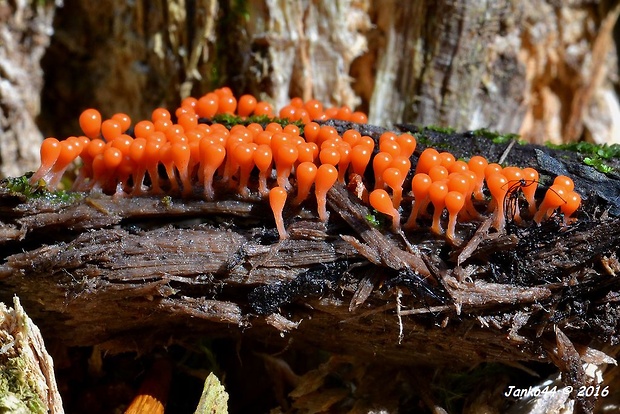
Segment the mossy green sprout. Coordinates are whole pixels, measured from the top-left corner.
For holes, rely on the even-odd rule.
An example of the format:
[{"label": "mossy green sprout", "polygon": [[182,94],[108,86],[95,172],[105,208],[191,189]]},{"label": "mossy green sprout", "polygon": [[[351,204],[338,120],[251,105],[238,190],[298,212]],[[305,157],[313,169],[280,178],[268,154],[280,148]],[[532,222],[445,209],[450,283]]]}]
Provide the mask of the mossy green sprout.
[{"label": "mossy green sprout", "polygon": [[433,132],[446,135],[450,135],[455,133],[457,131],[453,128],[449,127],[442,127],[434,125],[424,126],[423,128],[419,128],[419,131],[415,133],[416,140],[421,144],[428,147],[432,147],[440,149],[444,149],[450,151],[455,150],[449,143],[445,142],[439,142],[433,139],[429,139],[435,134],[428,134],[429,132]]},{"label": "mossy green sprout", "polygon": [[551,148],[576,152],[585,156],[583,159],[583,163],[590,166],[603,173],[611,173],[615,169],[604,161],[616,158],[620,158],[620,144],[615,144],[609,145],[605,144],[599,145],[587,142],[576,142],[578,143],[558,144],[546,143],[547,147]]},{"label": "mossy green sprout", "polygon": [[162,205],[166,208],[168,208],[172,207],[173,201],[171,196],[167,195],[165,196],[163,196],[161,200]]},{"label": "mossy green sprout", "polygon": [[486,138],[491,140],[495,144],[506,144],[514,140],[520,144],[525,144],[525,141],[521,139],[519,134],[511,133],[501,133],[484,128],[482,129],[476,130],[473,132],[474,136]]},{"label": "mossy green sprout", "polygon": [[365,218],[368,223],[375,228],[379,228],[381,227],[381,223],[380,222],[375,214],[370,213],[366,215]]},{"label": "mossy green sprout", "polygon": [[0,361],[3,368],[0,372],[0,412],[19,412],[42,413],[47,412],[43,402],[35,390],[36,386],[28,380],[24,374],[27,369],[27,363],[19,356]]},{"label": "mossy green sprout", "polygon": [[228,129],[229,129],[236,125],[242,125],[246,126],[253,123],[256,123],[264,126],[272,122],[277,123],[284,127],[290,124],[295,125],[302,129],[304,125],[302,121],[291,121],[287,119],[279,118],[271,118],[266,115],[251,116],[246,118],[230,114],[224,113],[215,115],[212,119],[213,122],[224,125]]},{"label": "mossy green sprout", "polygon": [[583,159],[583,163],[587,165],[591,166],[600,172],[607,174],[613,172],[614,168],[605,163],[601,158],[595,157],[586,157]]},{"label": "mossy green sprout", "polygon": [[49,191],[44,180],[40,180],[34,185],[29,184],[29,178],[33,174],[29,173],[19,177],[9,177],[2,181],[2,184],[10,191],[14,194],[20,194],[26,197],[28,200],[33,199],[42,199],[54,203],[65,203],[70,204],[80,200],[84,197],[84,194],[79,192],[71,192],[63,190]]}]

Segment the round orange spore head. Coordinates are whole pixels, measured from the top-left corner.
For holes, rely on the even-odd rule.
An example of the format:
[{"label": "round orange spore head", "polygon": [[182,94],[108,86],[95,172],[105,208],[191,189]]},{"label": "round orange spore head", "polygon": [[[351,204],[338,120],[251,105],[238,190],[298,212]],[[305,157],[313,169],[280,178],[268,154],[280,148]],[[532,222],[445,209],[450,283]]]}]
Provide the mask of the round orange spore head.
[{"label": "round orange spore head", "polygon": [[570,216],[580,207],[582,199],[580,195],[574,191],[571,191],[566,194],[566,203],[560,207],[564,215],[564,225],[570,224],[571,220]]},{"label": "round orange spore head", "polygon": [[166,120],[171,120],[171,116],[170,112],[166,109],[160,107],[153,110],[151,116],[152,121],[155,122],[159,120],[165,119]]},{"label": "round orange spore head", "polygon": [[127,131],[131,125],[131,119],[128,114],[122,113],[116,113],[110,118],[117,121],[118,121],[121,127],[121,132],[123,133]]},{"label": "round orange spore head", "polygon": [[183,129],[186,132],[193,130],[198,124],[198,115],[194,113],[185,113],[187,114],[183,114],[178,117],[178,123]]},{"label": "round orange spore head", "polygon": [[304,104],[304,106],[311,120],[320,119],[323,113],[323,106],[321,102],[315,99],[311,99]]},{"label": "round orange spore head", "polygon": [[474,156],[469,160],[468,165],[469,169],[474,172],[477,178],[475,182],[474,193],[474,197],[478,200],[484,200],[484,195],[482,191],[485,175],[485,170],[489,162],[484,157],[480,156]]},{"label": "round orange spore head", "polygon": [[317,166],[312,162],[303,162],[298,165],[296,169],[297,187],[297,195],[294,201],[294,204],[297,205],[304,201],[308,196],[310,192],[311,187],[315,181],[318,170]]},{"label": "round orange spore head", "polygon": [[296,146],[284,142],[276,151],[274,148],[274,157],[276,166],[277,180],[279,186],[289,190],[290,186],[289,177],[295,162],[297,161],[299,153]]},{"label": "round orange spore head", "polygon": [[436,165],[434,166],[429,169],[428,174],[434,182],[436,181],[440,181],[448,179],[449,173],[446,167],[442,165]]},{"label": "round orange spore head", "polygon": [[569,177],[563,175],[559,175],[555,179],[554,178],[553,185],[559,185],[565,188],[567,192],[573,191],[574,189],[574,184],[573,180]]},{"label": "round orange spore head", "polygon": [[448,187],[450,191],[456,191],[464,195],[468,193],[470,188],[470,178],[468,175],[461,173],[451,173],[448,177]]},{"label": "round orange spore head", "polygon": [[112,119],[104,120],[101,126],[101,133],[103,137],[107,142],[111,141],[122,134],[122,129],[120,123],[116,120]]},{"label": "round orange spore head", "polygon": [[363,176],[372,154],[372,150],[362,145],[357,145],[352,148],[351,153],[351,163],[353,171],[356,174]]},{"label": "round orange spore head", "polygon": [[135,124],[134,129],[134,134],[136,138],[148,138],[151,133],[155,132],[154,125],[151,121],[146,120],[142,120]]},{"label": "round orange spore head", "polygon": [[456,160],[453,164],[452,163],[448,169],[449,173],[464,173],[468,171],[469,171],[469,167],[467,163],[464,161],[460,160]]},{"label": "round orange spore head", "polygon": [[198,99],[195,110],[198,115],[203,118],[212,118],[216,114],[218,110],[219,100],[218,96],[214,93],[207,93],[207,94]]},{"label": "round orange spore head", "polygon": [[534,215],[536,211],[536,205],[535,194],[537,189],[539,177],[539,173],[533,168],[527,167],[522,170],[523,179],[525,180],[525,185],[521,187],[521,189],[528,204],[530,214]]},{"label": "round orange spore head", "polygon": [[197,99],[193,97],[190,96],[185,98],[181,101],[181,107],[187,107],[192,109],[194,111],[197,105]]},{"label": "round orange spore head", "polygon": [[439,154],[440,160],[440,164],[448,169],[456,160],[454,156],[454,155],[448,152],[443,152]]},{"label": "round orange spore head", "polygon": [[340,152],[335,148],[331,147],[327,147],[320,150],[319,157],[321,164],[326,164],[337,165],[340,160]]},{"label": "round orange spore head", "polygon": [[432,148],[427,148],[421,154],[417,164],[415,172],[416,174],[421,173],[428,173],[431,168],[436,165],[440,164],[440,159],[438,151]]},{"label": "round orange spore head", "polygon": [[393,197],[393,207],[398,208],[402,199],[402,194],[403,190],[402,187],[405,177],[399,169],[394,167],[390,167],[385,169],[382,176],[385,183],[392,189]]},{"label": "round orange spore head", "polygon": [[354,129],[348,129],[343,133],[342,137],[343,141],[347,142],[352,147],[353,147],[358,143],[361,138],[361,133]]},{"label": "round orange spore head", "polygon": [[266,144],[260,144],[255,150],[253,156],[255,164],[259,170],[259,192],[263,198],[268,194],[267,179],[271,172],[271,167],[273,159],[273,155],[272,150],[270,146]]},{"label": "round orange spore head", "polygon": [[485,178],[495,173],[501,173],[502,169],[503,169],[502,166],[496,163],[490,163],[485,167],[484,172]]},{"label": "round orange spore head", "polygon": [[237,101],[235,97],[231,95],[230,96],[226,95],[221,95],[223,96],[219,96],[217,113],[220,114],[226,113],[227,114],[234,114],[237,107]]},{"label": "round orange spore head", "polygon": [[273,107],[267,102],[263,101],[259,101],[256,106],[254,110],[254,115],[255,115],[259,116],[264,115],[268,117],[272,117],[274,116],[273,111]]},{"label": "round orange spore head", "polygon": [[99,137],[102,120],[101,114],[96,109],[90,108],[83,111],[80,115],[79,119],[79,123],[80,127],[86,136],[92,139],[95,139]]},{"label": "round orange spore head", "polygon": [[349,121],[355,123],[366,124],[368,121],[368,117],[364,112],[358,111],[356,111],[351,114]]},{"label": "round orange spore head", "polygon": [[249,196],[248,182],[249,180],[250,174],[255,165],[254,158],[254,153],[258,146],[253,143],[242,143],[234,148],[232,155],[239,166],[240,170],[239,177],[238,192],[244,197]]},{"label": "round orange spore head", "polygon": [[303,131],[305,139],[308,142],[317,142],[319,133],[321,128],[319,124],[315,122],[311,122],[307,124],[304,127]]},{"label": "round orange spore head", "polygon": [[422,173],[418,174],[415,174],[412,180],[412,190],[414,197],[416,201],[420,201],[427,197],[430,186],[433,182],[429,175]]},{"label": "round orange spore head", "polygon": [[408,158],[414,153],[417,143],[415,137],[407,133],[398,136],[396,141],[399,145],[401,149],[401,156]]},{"label": "round orange spore head", "polygon": [[246,117],[250,116],[256,107],[258,102],[256,98],[252,95],[247,94],[240,97],[239,100],[237,110],[238,115],[242,117]]},{"label": "round orange spore head", "polygon": [[208,140],[203,138],[199,145],[199,150],[201,158],[200,163],[202,168],[203,178],[204,194],[208,200],[212,200],[214,197],[213,182],[213,178],[216,170],[221,166],[225,159],[226,155],[226,148],[220,144],[213,144]]},{"label": "round orange spore head", "polygon": [[400,145],[395,141],[397,140],[391,140],[387,139],[381,142],[380,141],[379,149],[381,152],[385,152],[390,154],[393,158],[394,157],[400,156],[401,152],[401,150]]},{"label": "round orange spore head", "polygon": [[533,219],[538,225],[551,214],[555,209],[567,203],[567,193],[569,193],[563,185],[554,184],[547,190],[538,210]]},{"label": "round orange spore head", "polygon": [[42,143],[40,149],[41,164],[38,170],[33,174],[29,180],[29,184],[33,185],[49,173],[60,156],[61,150],[61,144],[56,138],[48,137]]},{"label": "round orange spore head", "polygon": [[388,169],[393,160],[393,157],[389,153],[385,152],[378,152],[373,159],[373,167],[375,182],[375,189],[382,189],[384,185],[383,176],[384,169]]},{"label": "round orange spore head", "polygon": [[297,144],[298,154],[298,162],[314,162],[319,153],[318,147],[315,143],[309,142],[304,142],[298,145]]}]

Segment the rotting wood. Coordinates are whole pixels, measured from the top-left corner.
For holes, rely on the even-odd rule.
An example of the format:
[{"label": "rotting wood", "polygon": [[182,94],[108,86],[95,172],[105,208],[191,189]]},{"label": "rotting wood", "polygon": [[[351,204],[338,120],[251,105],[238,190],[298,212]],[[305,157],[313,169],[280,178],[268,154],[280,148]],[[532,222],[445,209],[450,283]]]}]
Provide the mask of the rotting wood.
[{"label": "rotting wood", "polygon": [[[465,243],[459,248],[422,230],[404,235],[377,229],[367,221],[368,209],[344,187],[335,187],[327,194],[331,217],[327,225],[317,222],[310,208],[285,212],[292,239],[279,241],[272,223],[263,220],[271,214],[262,201],[214,201],[119,197],[95,194],[64,203],[27,199],[4,188],[0,193],[2,209],[4,262],[0,266],[0,290],[3,295],[18,294],[31,315],[49,336],[70,345],[96,345],[113,352],[148,349],[178,336],[183,342],[202,335],[248,338],[283,345],[291,340],[329,350],[397,364],[472,366],[480,362],[553,361],[561,370],[575,369],[548,353],[559,328],[581,354],[600,352],[594,343],[615,344],[619,341],[617,300],[620,283],[613,275],[620,231],[620,219],[600,212],[600,208],[617,209],[589,191],[588,172],[574,178],[579,190],[590,197],[578,223],[564,231],[553,219],[539,227],[509,225],[510,234],[498,235],[479,223],[461,226]],[[510,153],[516,163],[540,159],[538,147],[516,145]],[[542,173],[552,175],[556,168],[575,170],[574,160],[557,157],[558,164],[541,166]],[[432,134],[429,139],[461,142],[477,139],[470,135]],[[492,154],[502,154],[502,145],[485,148]],[[545,150],[545,157],[554,158],[555,152]],[[72,336],[63,335],[70,328]]]}]

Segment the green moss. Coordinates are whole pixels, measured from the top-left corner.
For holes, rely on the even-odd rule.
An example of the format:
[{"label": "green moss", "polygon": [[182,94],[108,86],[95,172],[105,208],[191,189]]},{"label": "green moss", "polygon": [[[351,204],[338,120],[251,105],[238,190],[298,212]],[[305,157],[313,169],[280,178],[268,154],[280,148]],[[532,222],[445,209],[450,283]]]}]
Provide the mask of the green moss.
[{"label": "green moss", "polygon": [[372,226],[376,228],[380,228],[381,227],[381,223],[380,222],[377,218],[376,215],[372,214],[368,213],[365,218],[368,223]]},{"label": "green moss", "polygon": [[586,157],[583,159],[583,163],[587,165],[591,166],[600,172],[607,174],[613,172],[614,168],[605,163],[601,158],[597,157]]},{"label": "green moss", "polygon": [[84,195],[82,193],[67,191],[66,190],[50,191],[47,187],[45,182],[41,179],[36,185],[29,185],[29,179],[32,174],[27,174],[20,177],[10,177],[4,180],[2,180],[1,185],[5,186],[12,194],[20,194],[24,196],[28,199],[43,199],[55,203],[73,203],[82,199]]},{"label": "green moss", "polygon": [[607,159],[620,158],[620,145],[616,144],[609,145],[605,144],[601,145],[594,144],[587,142],[576,142],[578,143],[560,144],[558,145],[547,142],[546,146],[553,149],[558,149],[572,151],[582,154],[603,159]]},{"label": "green moss", "polygon": [[170,208],[173,204],[172,197],[167,195],[163,197],[162,197],[161,201],[162,205],[166,208]]},{"label": "green moss", "polygon": [[430,126],[425,126],[424,129],[426,130],[447,134],[452,134],[456,132],[457,131],[453,128],[449,127],[443,127],[435,125],[428,125]]},{"label": "green moss", "polygon": [[44,405],[36,391],[35,385],[25,376],[28,371],[25,363],[21,357],[13,357],[0,362],[2,369],[0,369],[0,412],[21,412],[42,413],[46,412]]},{"label": "green moss", "polygon": [[430,140],[428,138],[423,132],[419,132],[421,133],[416,134],[416,140],[417,142],[426,146],[431,146],[435,144]]},{"label": "green moss", "polygon": [[489,130],[485,128],[473,131],[474,136],[486,138],[491,140],[495,144],[506,144],[515,139],[519,144],[525,144],[525,141],[521,140],[518,134],[511,133],[507,133],[503,134],[498,132]]},{"label": "green moss", "polygon": [[246,126],[252,123],[257,123],[264,126],[272,122],[277,123],[284,127],[285,125],[293,124],[297,126],[301,129],[303,129],[303,124],[300,120],[294,122],[287,119],[277,118],[271,118],[265,115],[253,116],[245,118],[230,114],[219,114],[212,117],[212,122],[224,125],[229,129],[236,125],[242,125]]},{"label": "green moss", "polygon": [[442,127],[431,125],[419,129],[414,135],[418,143],[419,143],[427,147],[431,147],[438,149],[449,151],[454,151],[455,149],[453,145],[449,142],[441,141],[437,134],[447,135],[454,134],[456,130],[452,128],[446,127]]},{"label": "green moss", "polygon": [[620,158],[620,145],[616,144],[609,145],[605,144],[601,145],[594,144],[587,142],[576,142],[578,143],[558,144],[547,143],[546,146],[552,149],[556,149],[576,152],[585,156],[583,159],[583,163],[592,167],[603,173],[610,173],[614,171],[614,168],[606,163],[605,160]]}]

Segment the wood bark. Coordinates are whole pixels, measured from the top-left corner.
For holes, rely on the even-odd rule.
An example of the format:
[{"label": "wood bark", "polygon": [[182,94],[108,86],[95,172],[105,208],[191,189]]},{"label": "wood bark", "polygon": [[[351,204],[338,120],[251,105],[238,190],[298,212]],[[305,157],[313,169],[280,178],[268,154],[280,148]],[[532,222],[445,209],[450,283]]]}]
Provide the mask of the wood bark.
[{"label": "wood bark", "polygon": [[[618,253],[620,222],[616,216],[619,202],[590,182],[599,173],[570,159],[570,154],[519,144],[510,150],[508,163],[534,162],[543,176],[564,169],[572,172],[579,192],[589,195],[579,222],[565,231],[553,219],[539,228],[535,226],[512,227],[507,233],[493,233],[486,222],[475,222],[459,229],[463,242],[452,245],[425,232],[398,234],[374,227],[367,218],[371,211],[347,189],[337,185],[327,194],[331,217],[327,227],[314,218],[313,207],[287,210],[288,240],[279,241],[273,225],[264,221],[271,213],[263,201],[235,199],[234,195],[215,202],[147,197],[116,197],[90,193],[75,201],[64,202],[30,199],[4,188],[1,195],[3,220],[0,233],[6,254],[0,272],[0,300],[16,293],[47,336],[71,346],[96,346],[112,352],[146,352],[155,346],[176,341],[185,342],[201,336],[241,337],[282,347],[288,341],[389,364],[435,366],[473,366],[485,362],[538,361],[556,364],[565,375],[565,383],[577,388],[588,383],[581,364],[587,361],[598,365],[614,362],[603,347],[618,344]],[[473,135],[448,135],[426,131],[425,136],[438,146],[462,144],[453,151],[458,156],[484,144],[489,154],[505,152],[507,145],[481,141]],[[593,400],[576,398],[583,412],[591,411]],[[363,131],[378,136],[379,129],[363,126]],[[608,194],[616,182],[609,178]]]},{"label": "wood bark", "polygon": [[43,72],[40,66],[40,62],[49,45],[55,8],[60,2],[47,1],[35,2],[16,2],[0,1],[0,177],[21,175],[25,171],[34,169],[38,166],[39,156],[37,148],[43,138],[35,121],[40,112],[41,93],[43,88]]}]

